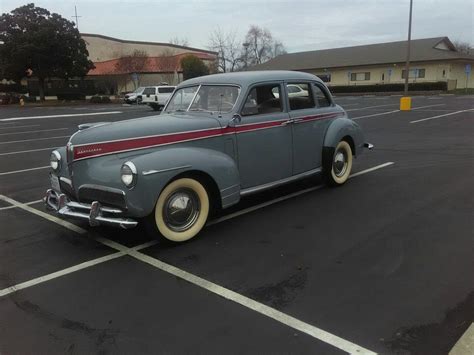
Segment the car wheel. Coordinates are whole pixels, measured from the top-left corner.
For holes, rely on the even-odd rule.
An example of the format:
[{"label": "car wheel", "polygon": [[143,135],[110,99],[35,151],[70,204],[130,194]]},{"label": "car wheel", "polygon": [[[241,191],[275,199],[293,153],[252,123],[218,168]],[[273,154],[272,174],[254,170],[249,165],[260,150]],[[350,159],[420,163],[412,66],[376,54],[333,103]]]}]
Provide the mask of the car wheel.
[{"label": "car wheel", "polygon": [[350,175],[352,167],[353,153],[351,147],[349,143],[345,141],[340,141],[336,147],[333,155],[328,165],[325,170],[325,174],[326,180],[330,186],[338,186],[342,185],[346,182]]},{"label": "car wheel", "polygon": [[160,105],[154,104],[150,104],[150,105],[154,111],[159,111],[160,109]]},{"label": "car wheel", "polygon": [[154,214],[154,219],[155,225],[161,235],[168,240],[175,242],[184,242],[196,236],[204,226],[208,217],[210,208],[209,197],[208,193],[203,185],[195,179],[189,178],[181,178],[171,182],[165,187],[161,193],[156,204]]},{"label": "car wheel", "polygon": [[137,97],[136,101],[138,103],[136,104],[141,104],[142,102],[142,97]]}]

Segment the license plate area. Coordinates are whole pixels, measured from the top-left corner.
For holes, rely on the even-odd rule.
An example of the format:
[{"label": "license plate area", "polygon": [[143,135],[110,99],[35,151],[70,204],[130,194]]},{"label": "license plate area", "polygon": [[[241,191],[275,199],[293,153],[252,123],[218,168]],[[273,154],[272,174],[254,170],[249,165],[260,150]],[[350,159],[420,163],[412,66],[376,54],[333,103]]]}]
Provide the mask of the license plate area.
[{"label": "license plate area", "polygon": [[60,186],[59,179],[58,177],[52,174],[50,174],[50,181],[52,189],[57,192],[61,192]]}]

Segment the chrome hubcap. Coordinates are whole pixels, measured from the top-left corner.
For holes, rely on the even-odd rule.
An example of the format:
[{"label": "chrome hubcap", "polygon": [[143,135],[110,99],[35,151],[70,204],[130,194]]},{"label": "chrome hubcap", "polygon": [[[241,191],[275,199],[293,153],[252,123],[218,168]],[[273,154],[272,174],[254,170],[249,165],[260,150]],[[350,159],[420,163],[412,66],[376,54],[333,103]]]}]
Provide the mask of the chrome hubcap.
[{"label": "chrome hubcap", "polygon": [[347,154],[344,150],[338,150],[334,156],[333,165],[333,169],[336,176],[339,177],[343,176],[346,172],[348,163]]},{"label": "chrome hubcap", "polygon": [[176,232],[182,232],[192,227],[198,218],[200,213],[200,204],[198,196],[193,190],[187,189],[179,189],[168,196],[165,202],[163,210],[163,218],[168,228]]}]

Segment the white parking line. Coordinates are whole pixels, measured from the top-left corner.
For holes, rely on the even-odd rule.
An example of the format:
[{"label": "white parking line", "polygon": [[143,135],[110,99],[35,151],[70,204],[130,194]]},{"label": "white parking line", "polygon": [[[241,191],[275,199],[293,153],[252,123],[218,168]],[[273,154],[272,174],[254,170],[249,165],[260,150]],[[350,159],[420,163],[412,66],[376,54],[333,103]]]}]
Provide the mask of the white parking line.
[{"label": "white parking line", "polygon": [[461,113],[474,111],[474,109],[469,109],[465,110],[462,110],[445,114],[421,119],[412,121],[409,122],[411,123],[416,123],[431,120],[444,117],[453,115]]},{"label": "white parking line", "polygon": [[448,355],[464,355],[473,354],[474,352],[474,323],[472,323],[462,336],[451,350]]},{"label": "white parking line", "polygon": [[4,133],[0,133],[0,135],[10,135],[23,134],[34,133],[43,132],[47,132],[63,130],[67,130],[70,128],[56,128],[54,129],[37,130],[31,131],[14,132]]},{"label": "white parking line", "polygon": [[[41,198],[40,200],[32,201],[25,203],[24,204],[28,206],[31,205],[39,203],[44,201]],[[0,208],[0,211],[5,210],[17,208],[19,207],[12,205],[11,206],[3,207]]]},{"label": "white parking line", "polygon": [[17,151],[12,152],[0,153],[0,156],[10,155],[19,154],[34,152],[38,151],[53,150],[57,148],[58,147],[50,147],[46,148],[42,148],[29,150]]},{"label": "white parking line", "polygon": [[68,274],[102,263],[125,255],[125,252],[118,252],[88,261],[65,269],[42,276],[36,278],[28,281],[11,286],[0,291],[0,297],[2,297],[15,292],[49,281]]},{"label": "white parking line", "polygon": [[[99,264],[122,256],[127,255],[167,273],[184,280],[217,295],[279,322],[285,325],[349,353],[354,354],[377,354],[369,350],[310,324],[305,322],[243,295],[181,269],[144,254],[138,251],[138,247],[133,248],[129,248],[106,238],[101,237],[96,240],[118,251],[119,252],[99,258],[22,283],[12,286],[0,291],[0,297],[10,294],[19,290],[23,289]],[[66,226],[55,219],[51,219],[49,215],[4,196],[0,195],[1,199],[18,207],[43,217],[51,221]],[[149,246],[150,242],[145,244]]]},{"label": "white parking line", "polygon": [[67,221],[54,216],[29,206],[29,205],[22,203],[3,195],[0,195],[0,199],[12,205],[29,212],[53,222],[73,231],[79,234],[84,234],[88,232],[86,230],[74,224]]},{"label": "white parking line", "polygon": [[412,111],[415,110],[431,107],[442,106],[447,105],[445,104],[432,104],[434,105],[429,105],[416,107],[411,109]]},{"label": "white parking line", "polygon": [[33,168],[18,170],[14,171],[0,172],[0,176],[14,174],[19,173],[26,172],[43,169],[50,168],[49,164],[48,166],[37,167]]},{"label": "white parking line", "polygon": [[[232,219],[237,217],[260,209],[295,197],[317,190],[322,188],[326,185],[320,185],[309,188],[293,193],[253,206],[224,216],[213,220],[207,223],[206,226],[209,226],[217,224],[227,220]],[[394,162],[386,162],[386,163],[378,165],[368,169],[363,170],[359,172],[353,174],[348,178],[352,178],[358,176],[380,169],[387,167],[394,164]]]},{"label": "white parking line", "polygon": [[370,106],[359,108],[352,109],[346,110],[346,112],[362,110],[367,109],[375,108],[379,107],[394,106],[399,104],[397,103],[391,103],[393,104],[388,104],[380,105]]},{"label": "white parking line", "polygon": [[35,119],[54,118],[73,117],[85,116],[106,115],[117,114],[124,113],[121,111],[110,111],[108,112],[97,112],[89,113],[67,114],[50,115],[38,116],[15,117],[10,118],[0,119],[0,121],[4,122],[9,121],[28,120]]},{"label": "white parking line", "polygon": [[15,129],[19,128],[36,127],[41,126],[39,125],[25,125],[21,126],[16,126],[4,127],[0,127],[0,130]]},{"label": "white parking line", "polygon": [[[124,251],[118,251],[118,252],[101,257],[78,264],[59,271],[55,272],[21,283],[11,286],[0,291],[0,298],[7,295],[18,291],[24,289],[49,281],[74,272],[78,271],[121,257],[128,254]],[[155,245],[158,241],[151,241],[132,248],[126,248],[127,250],[136,251]],[[98,241],[104,244],[106,244],[101,241]]]},{"label": "white parking line", "polygon": [[63,138],[70,138],[70,135],[65,135],[67,136],[59,136],[43,138],[28,139],[24,140],[20,140],[10,141],[0,142],[0,144],[7,144],[20,143],[34,141],[49,140]]},{"label": "white parking line", "polygon": [[398,112],[400,112],[400,110],[394,110],[392,111],[391,111],[379,113],[368,115],[353,117],[351,117],[352,120],[356,120],[358,119],[372,117],[377,116],[390,114]]}]

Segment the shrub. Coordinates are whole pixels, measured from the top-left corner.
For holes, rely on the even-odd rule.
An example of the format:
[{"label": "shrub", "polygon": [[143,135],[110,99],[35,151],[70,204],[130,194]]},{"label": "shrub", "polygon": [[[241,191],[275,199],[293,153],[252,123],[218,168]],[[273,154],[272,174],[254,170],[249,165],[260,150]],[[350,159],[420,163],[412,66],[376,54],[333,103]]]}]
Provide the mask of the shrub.
[{"label": "shrub", "polygon": [[64,100],[68,101],[73,100],[85,100],[85,94],[81,93],[59,93],[57,94],[58,100]]},{"label": "shrub", "polygon": [[110,103],[111,101],[109,96],[105,96],[95,95],[90,98],[90,103]]},{"label": "shrub", "polygon": [[[346,93],[369,92],[400,92],[404,91],[404,83],[396,83],[388,84],[362,85],[331,86],[329,87],[332,93]],[[430,91],[434,90],[447,91],[447,82],[421,82],[419,83],[409,83],[408,87],[409,91]]]},{"label": "shrub", "polygon": [[209,69],[203,61],[199,58],[193,55],[187,55],[181,59],[181,65],[183,72],[183,78],[184,80],[209,74]]}]

